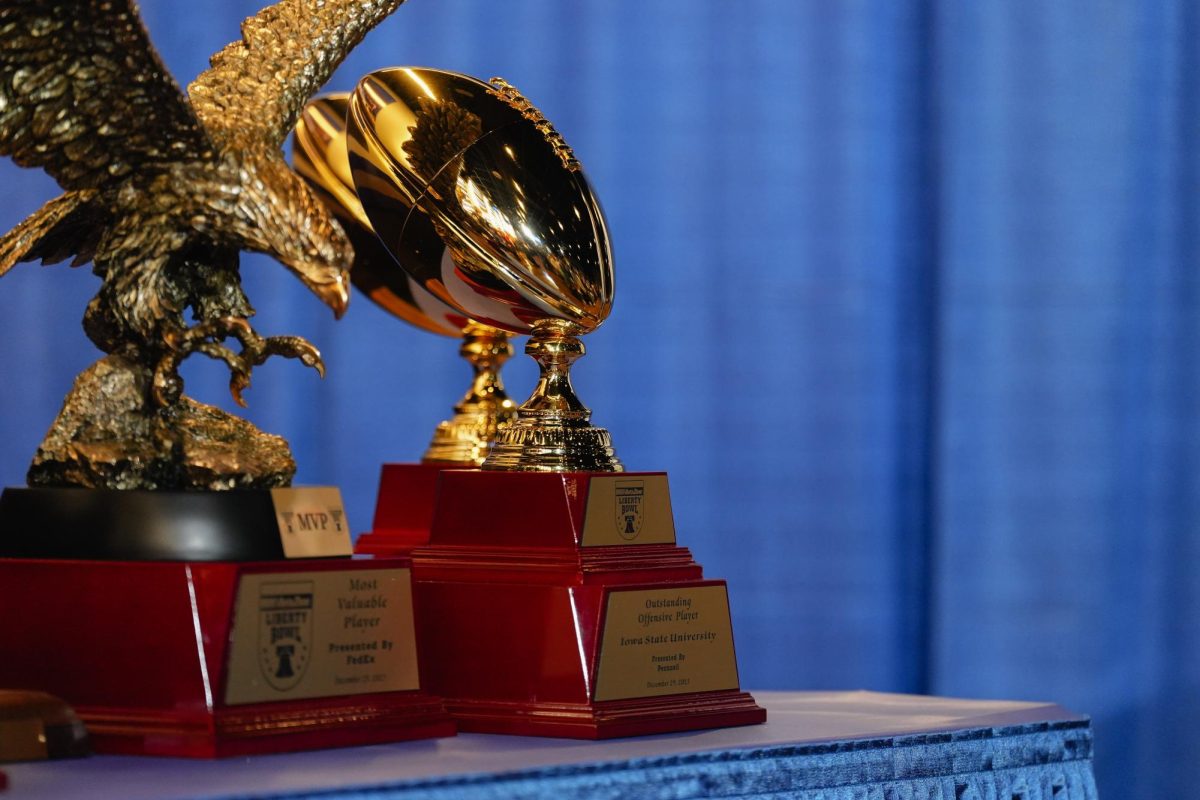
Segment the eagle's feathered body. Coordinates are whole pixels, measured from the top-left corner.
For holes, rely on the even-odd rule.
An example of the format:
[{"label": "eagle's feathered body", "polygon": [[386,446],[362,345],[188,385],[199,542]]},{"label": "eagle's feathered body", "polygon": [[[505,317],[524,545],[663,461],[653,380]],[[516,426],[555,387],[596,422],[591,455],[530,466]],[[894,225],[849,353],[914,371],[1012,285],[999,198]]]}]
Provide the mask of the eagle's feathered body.
[{"label": "eagle's feathered body", "polygon": [[[238,401],[254,365],[275,354],[298,357],[320,369],[318,352],[299,337],[257,337],[244,320],[254,312],[239,285],[238,254],[243,248],[268,253],[283,263],[340,316],[348,300],[347,271],[354,257],[347,238],[319,200],[285,162],[281,147],[305,103],[358,41],[404,0],[283,0],[242,23],[243,39],[222,49],[184,95],[162,65],[130,0],[11,0],[0,6],[0,152],[24,167],[41,167],[65,190],[0,240],[0,276],[20,261],[91,263],[104,283],[85,313],[84,328],[98,347],[154,369],[153,405],[168,406],[178,400],[182,387],[175,368],[191,351],[225,360],[234,374],[230,384]],[[227,336],[239,339],[243,350],[236,354],[221,343]]]}]

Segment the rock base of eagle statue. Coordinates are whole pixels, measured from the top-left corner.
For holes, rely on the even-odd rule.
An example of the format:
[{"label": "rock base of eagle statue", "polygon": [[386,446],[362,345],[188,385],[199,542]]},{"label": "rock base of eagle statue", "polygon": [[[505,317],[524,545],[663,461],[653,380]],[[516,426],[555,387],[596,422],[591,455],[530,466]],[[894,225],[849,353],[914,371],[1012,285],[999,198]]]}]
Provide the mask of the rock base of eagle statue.
[{"label": "rock base of eagle statue", "polygon": [[84,331],[107,356],[80,375],[29,469],[29,484],[126,489],[224,489],[287,486],[296,470],[287,443],[230,414],[184,397],[178,366],[193,352],[223,361],[231,371],[230,391],[240,404],[254,367],[274,355],[297,358],[324,374],[319,352],[301,337],[260,337],[246,321],[254,312],[239,283],[239,251],[259,251],[277,258],[339,316],[347,306],[351,245],[323,204],[285,162],[281,148],[306,102],[360,39],[403,0],[283,0],[242,23],[242,39],[220,50],[183,95],[154,50],[132,0],[16,0],[0,5],[0,152],[22,166],[43,168],[65,190],[0,240],[0,276],[21,261],[91,263],[103,285],[84,313]]},{"label": "rock base of eagle statue", "polygon": [[184,396],[162,409],[147,410],[146,398],[152,387],[152,370],[117,354],[105,357],[78,376],[59,415],[36,454],[28,476],[29,485],[101,487],[119,489],[245,489],[287,487],[297,468],[284,438],[263,432],[247,421]]}]

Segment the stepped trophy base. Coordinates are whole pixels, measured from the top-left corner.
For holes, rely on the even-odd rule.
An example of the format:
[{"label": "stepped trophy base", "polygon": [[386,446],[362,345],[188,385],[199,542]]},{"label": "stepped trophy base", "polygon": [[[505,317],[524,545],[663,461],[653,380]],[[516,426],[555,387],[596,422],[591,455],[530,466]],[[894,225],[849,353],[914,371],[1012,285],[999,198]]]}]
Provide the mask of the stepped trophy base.
[{"label": "stepped trophy base", "polygon": [[383,465],[372,530],[359,535],[353,550],[357,554],[387,557],[408,556],[415,547],[428,544],[439,475],[449,465],[432,463],[395,463]]},{"label": "stepped trophy base", "polygon": [[762,723],[767,715],[739,686],[725,582],[706,579],[688,550],[676,545],[665,473],[551,473],[450,470],[443,472],[429,545],[412,551],[422,685],[441,696],[462,730],[498,733],[596,739]]},{"label": "stepped trophy base", "polygon": [[293,537],[305,538],[322,523],[320,507],[273,504],[270,492],[179,493],[64,489],[7,489],[0,501],[0,609],[0,637],[6,652],[0,663],[0,686],[47,691],[71,703],[85,724],[96,752],[209,758],[347,746],[451,735],[456,731],[440,699],[419,690],[412,614],[410,562],[406,559],[353,560],[347,557],[284,558],[290,520]]}]

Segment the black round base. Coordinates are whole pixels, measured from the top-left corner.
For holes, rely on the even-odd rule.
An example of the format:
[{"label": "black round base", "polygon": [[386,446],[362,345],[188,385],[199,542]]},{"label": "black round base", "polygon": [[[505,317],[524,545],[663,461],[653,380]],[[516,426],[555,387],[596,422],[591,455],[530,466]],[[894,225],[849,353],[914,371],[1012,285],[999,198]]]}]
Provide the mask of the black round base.
[{"label": "black round base", "polygon": [[270,490],[250,490],[219,492],[183,492],[40,487],[36,488],[6,488],[0,496],[0,558],[26,558],[153,561],[259,561],[284,559],[284,555]]}]

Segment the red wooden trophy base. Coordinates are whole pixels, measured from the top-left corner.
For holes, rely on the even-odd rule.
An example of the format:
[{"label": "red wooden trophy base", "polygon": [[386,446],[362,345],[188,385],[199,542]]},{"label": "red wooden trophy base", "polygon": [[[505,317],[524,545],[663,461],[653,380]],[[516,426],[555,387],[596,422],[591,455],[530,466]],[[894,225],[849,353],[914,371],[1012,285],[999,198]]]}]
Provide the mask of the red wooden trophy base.
[{"label": "red wooden trophy base", "polygon": [[[0,558],[0,635],[5,655],[0,661],[0,686],[48,691],[71,703],[87,726],[96,752],[201,757],[216,757],[344,746],[451,735],[456,731],[440,700],[421,691],[392,691],[267,702],[226,703],[240,581],[265,573],[285,581],[294,573],[353,572],[408,567],[407,560],[318,559],[264,562],[175,562]],[[257,628],[240,635],[259,636]]]},{"label": "red wooden trophy base", "polygon": [[[430,544],[413,550],[414,590],[422,686],[441,696],[462,730],[593,739],[762,723],[767,713],[738,687],[724,581],[707,580],[687,549],[674,545],[674,531],[650,528],[672,524],[663,473],[527,473],[449,470],[442,473]],[[674,605],[717,599],[705,613],[725,632],[712,669],[695,657],[682,666],[653,663],[685,658],[671,650],[637,652],[639,621],[629,610]],[[612,491],[589,506],[590,490],[602,479],[630,485],[660,480],[666,518],[635,510],[629,528],[641,527],[633,536],[615,537]],[[668,627],[668,637],[699,628]]]},{"label": "red wooden trophy base", "polygon": [[414,547],[428,543],[433,516],[438,477],[447,464],[409,463],[383,464],[372,530],[359,536],[355,543],[355,553],[392,557],[409,555]]}]

